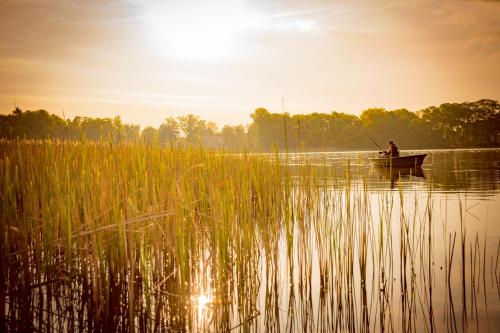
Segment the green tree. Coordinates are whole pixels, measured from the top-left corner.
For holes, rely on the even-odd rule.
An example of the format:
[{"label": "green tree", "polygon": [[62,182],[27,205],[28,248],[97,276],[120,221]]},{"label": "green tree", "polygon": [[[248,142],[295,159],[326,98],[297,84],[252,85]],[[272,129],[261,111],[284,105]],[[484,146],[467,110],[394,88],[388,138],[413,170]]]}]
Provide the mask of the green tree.
[{"label": "green tree", "polygon": [[184,136],[184,139],[187,144],[200,144],[202,137],[205,133],[206,129],[206,122],[199,117],[191,114],[186,115],[178,117],[179,128],[182,132]]},{"label": "green tree", "polygon": [[245,129],[243,125],[233,126],[225,125],[221,130],[220,134],[221,142],[222,146],[227,149],[234,150],[238,150],[243,148],[247,146],[246,141],[246,136]]},{"label": "green tree", "polygon": [[176,119],[172,117],[169,117],[165,119],[165,121],[160,125],[159,130],[159,140],[161,144],[172,144],[176,143],[179,139],[180,132],[179,125],[179,124]]},{"label": "green tree", "polygon": [[158,143],[159,136],[158,129],[156,129],[150,126],[144,128],[141,133],[141,137],[142,141],[146,144],[151,144]]}]

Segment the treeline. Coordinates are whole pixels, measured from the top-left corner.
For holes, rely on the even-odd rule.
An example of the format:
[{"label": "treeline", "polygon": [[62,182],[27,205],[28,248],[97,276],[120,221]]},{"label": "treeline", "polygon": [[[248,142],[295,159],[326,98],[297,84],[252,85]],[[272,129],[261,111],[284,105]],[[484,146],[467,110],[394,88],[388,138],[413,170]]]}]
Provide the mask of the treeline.
[{"label": "treeline", "polygon": [[0,138],[12,139],[20,138],[44,139],[49,138],[121,142],[140,142],[148,144],[175,145],[202,145],[213,148],[223,148],[229,150],[270,151],[274,149],[294,151],[311,150],[328,150],[377,149],[373,141],[385,147],[389,140],[395,141],[401,149],[476,147],[500,147],[500,106],[497,101],[485,99],[470,103],[446,103],[439,106],[432,106],[416,112],[401,109],[390,111],[380,108],[367,109],[359,116],[336,112],[328,114],[317,113],[294,115],[286,113],[271,113],[263,108],[258,108],[251,115],[252,122],[246,126],[224,126],[220,129],[213,123],[191,114],[183,116],[166,118],[159,128],[149,127],[142,129],[137,125],[124,124],[119,116],[113,119],[107,118],[76,117],[72,120],[65,120],[44,110],[32,111],[23,111],[18,108],[8,115],[0,115]]}]

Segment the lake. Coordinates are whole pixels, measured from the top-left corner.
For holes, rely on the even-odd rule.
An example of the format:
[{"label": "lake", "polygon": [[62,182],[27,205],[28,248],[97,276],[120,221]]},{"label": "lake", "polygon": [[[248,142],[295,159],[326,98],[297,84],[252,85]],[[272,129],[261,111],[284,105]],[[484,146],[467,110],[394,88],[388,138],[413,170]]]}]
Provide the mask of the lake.
[{"label": "lake", "polygon": [[[500,149],[458,150],[430,150],[421,169],[379,169],[370,164],[377,152],[360,152],[280,154],[232,155],[193,149],[148,146],[19,141],[0,145],[0,193],[5,200],[0,208],[2,237],[0,244],[0,325],[8,330],[77,331],[178,331],[307,332],[494,331],[500,324]],[[418,152],[403,150],[402,155]]]},{"label": "lake", "polygon": [[[321,207],[308,206],[318,211],[311,216],[296,217],[292,240],[287,240],[287,231],[283,230],[274,258],[264,260],[260,271],[262,283],[259,290],[260,308],[267,311],[255,319],[258,330],[313,331],[488,331],[500,327],[500,272],[499,268],[500,224],[500,150],[496,149],[402,151],[402,155],[428,153],[421,170],[386,170],[373,167],[368,159],[378,156],[375,152],[311,153],[280,155],[291,168],[291,172],[298,180],[301,167],[313,168],[319,192],[317,198]],[[269,272],[268,266],[274,266],[277,271]],[[273,307],[280,310],[269,313]]]}]

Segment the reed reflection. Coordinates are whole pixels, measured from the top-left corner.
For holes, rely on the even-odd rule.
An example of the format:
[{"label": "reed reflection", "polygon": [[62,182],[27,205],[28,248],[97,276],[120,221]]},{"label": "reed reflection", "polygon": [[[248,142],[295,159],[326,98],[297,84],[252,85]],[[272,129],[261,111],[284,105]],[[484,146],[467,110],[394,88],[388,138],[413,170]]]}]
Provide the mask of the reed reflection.
[{"label": "reed reflection", "polygon": [[[305,162],[291,167],[275,157],[232,156],[203,151],[127,146],[116,147],[82,144],[27,143],[1,146],[1,194],[10,197],[1,208],[0,277],[0,323],[2,331],[64,330],[75,331],[287,331],[291,332],[390,331],[486,331],[500,325],[500,225],[487,219],[499,216],[500,194],[490,189],[488,200],[467,193],[440,192],[418,184],[430,184],[439,172],[452,173],[466,164],[451,170],[421,170],[393,170],[377,173],[360,158],[339,162],[337,166]],[[480,176],[461,189],[477,188]],[[398,187],[397,192],[387,187],[393,178]],[[115,169],[126,160],[128,168]],[[83,200],[90,192],[95,200]],[[78,153],[86,158],[71,158]],[[435,158],[431,165],[442,163]]]}]

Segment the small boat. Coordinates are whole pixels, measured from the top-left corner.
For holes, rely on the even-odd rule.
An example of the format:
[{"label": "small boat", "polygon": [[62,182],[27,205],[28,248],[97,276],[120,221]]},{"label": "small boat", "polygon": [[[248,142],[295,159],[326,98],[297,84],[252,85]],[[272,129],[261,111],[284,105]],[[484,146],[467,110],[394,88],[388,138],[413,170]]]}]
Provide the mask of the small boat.
[{"label": "small boat", "polygon": [[387,168],[416,168],[421,166],[427,154],[420,154],[416,155],[412,155],[396,157],[384,157],[374,158],[370,159],[375,166],[379,166]]}]

